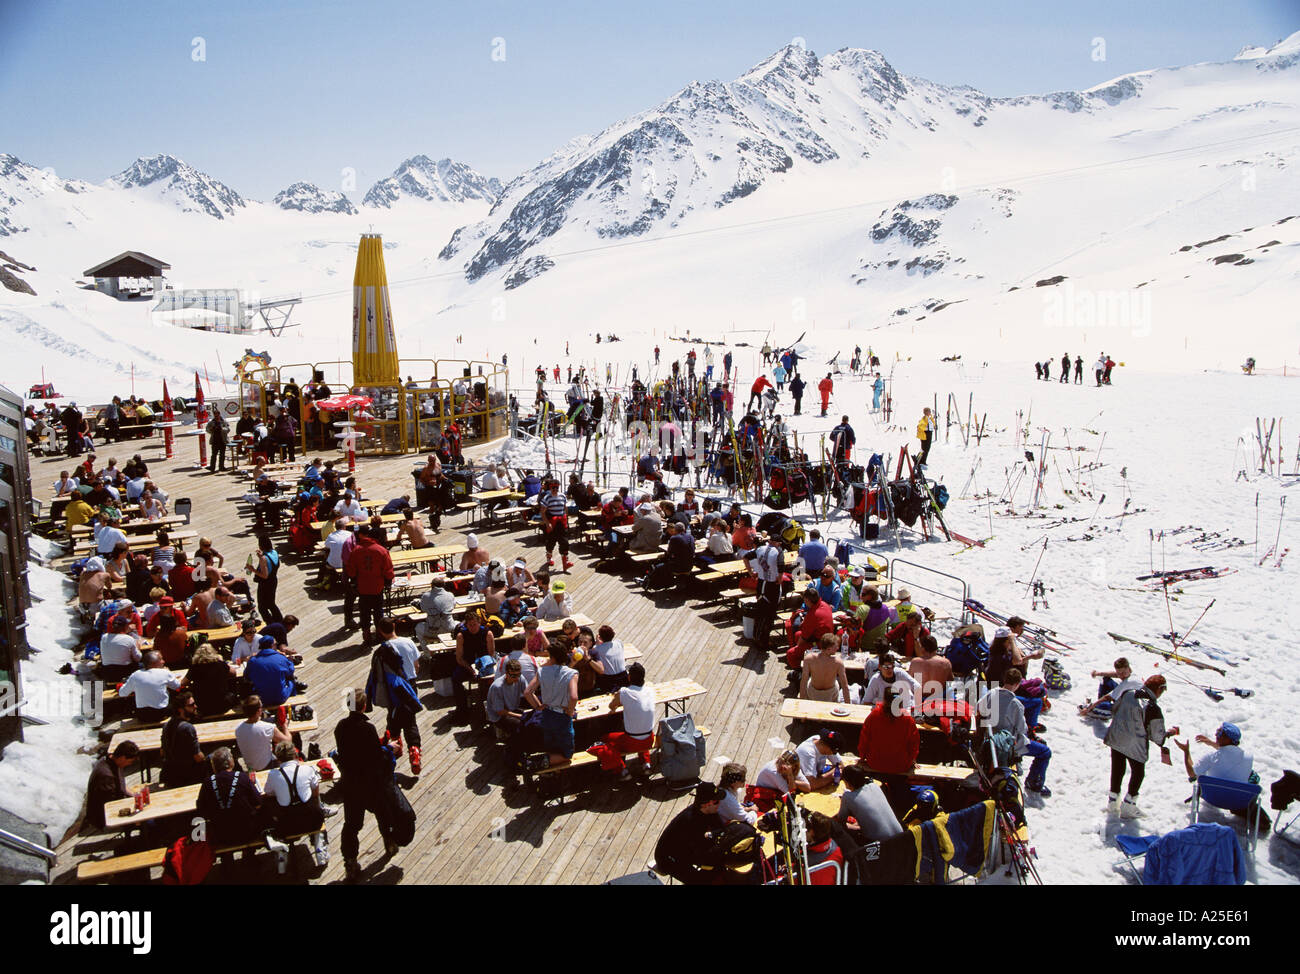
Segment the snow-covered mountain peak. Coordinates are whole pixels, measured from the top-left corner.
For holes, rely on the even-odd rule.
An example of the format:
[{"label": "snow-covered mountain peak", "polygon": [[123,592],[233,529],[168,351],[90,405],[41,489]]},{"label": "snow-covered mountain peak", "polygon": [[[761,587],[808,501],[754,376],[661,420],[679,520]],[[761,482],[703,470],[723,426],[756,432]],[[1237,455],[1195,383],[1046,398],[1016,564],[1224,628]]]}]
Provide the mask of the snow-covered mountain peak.
[{"label": "snow-covered mountain peak", "polygon": [[446,158],[435,161],[425,154],[420,154],[405,160],[390,176],[376,182],[365,195],[362,205],[389,208],[400,199],[408,198],[440,203],[456,204],[471,201],[493,202],[501,194],[502,186],[498,179],[484,176],[465,164]]},{"label": "snow-covered mountain peak", "polygon": [[349,215],[356,215],[359,211],[343,193],[336,191],[326,191],[311,183],[298,181],[276,194],[272,202],[282,209],[313,213],[337,213]]},{"label": "snow-covered mountain peak", "polygon": [[1300,53],[1300,31],[1297,31],[1270,47],[1250,45],[1245,46],[1235,55],[1235,60],[1250,60],[1268,57],[1287,55]]},{"label": "snow-covered mountain peak", "polygon": [[212,177],[193,168],[177,157],[165,153],[145,158],[138,158],[128,167],[108,180],[108,185],[129,190],[148,189],[177,204],[183,212],[201,212],[218,219],[233,215],[236,209],[246,205],[244,200],[234,190]]}]

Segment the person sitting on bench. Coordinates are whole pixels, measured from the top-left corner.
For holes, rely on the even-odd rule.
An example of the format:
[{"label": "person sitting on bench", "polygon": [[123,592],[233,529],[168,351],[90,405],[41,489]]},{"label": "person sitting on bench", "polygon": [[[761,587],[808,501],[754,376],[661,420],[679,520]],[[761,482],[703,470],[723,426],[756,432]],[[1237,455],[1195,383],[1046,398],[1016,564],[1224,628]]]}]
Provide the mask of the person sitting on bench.
[{"label": "person sitting on bench", "polygon": [[709,885],[725,877],[726,871],[700,868],[714,865],[714,835],[726,827],[718,813],[724,793],[716,784],[705,782],[696,787],[692,805],[675,816],[661,835],[655,847],[654,858],[656,871],[664,873],[687,885]]},{"label": "person sitting on bench", "polygon": [[197,813],[206,820],[207,840],[215,846],[229,846],[245,844],[256,840],[262,832],[263,795],[257,789],[254,775],[236,768],[231,748],[222,746],[211,755],[212,774],[200,783],[196,806]]},{"label": "person sitting on bench", "polygon": [[821,636],[828,633],[834,633],[833,613],[830,604],[822,600],[816,589],[808,587],[803,594],[803,609],[786,623],[791,648],[787,654],[787,665],[793,669],[801,669],[804,654],[818,645]]},{"label": "person sitting on bench", "polygon": [[529,685],[522,680],[522,666],[520,660],[507,658],[501,667],[501,672],[489,688],[484,705],[487,720],[506,741],[511,766],[516,766],[520,758],[518,751],[518,737],[526,711],[524,695]]},{"label": "person sitting on bench", "polygon": [[634,662],[627,668],[628,685],[617,690],[610,701],[609,712],[623,711],[623,730],[609,733],[598,747],[602,771],[618,771],[620,779],[625,780],[631,776],[622,755],[635,753],[640,755],[643,770],[647,775],[650,770],[650,752],[654,743],[656,705],[653,691],[645,688],[645,671],[641,664]]},{"label": "person sitting on bench", "polygon": [[665,586],[678,576],[689,575],[694,565],[694,543],[688,531],[678,521],[670,521],[668,525],[669,537],[666,549],[662,557],[640,581],[640,585],[649,590]]},{"label": "person sitting on bench", "polygon": [[266,839],[268,848],[277,853],[277,870],[283,874],[287,860],[288,847],[284,842],[285,838],[311,833],[316,864],[321,867],[328,863],[327,835],[322,829],[326,815],[336,814],[336,809],[326,810],[319,801],[319,773],[314,765],[300,761],[292,742],[281,742],[273,748],[279,766],[268,771],[264,790],[272,825]]},{"label": "person sitting on bench", "polygon": [[862,764],[847,765],[843,770],[842,777],[846,789],[840,798],[840,807],[835,819],[846,826],[863,844],[885,840],[901,833],[903,829],[880,786],[871,780]]},{"label": "person sitting on bench", "polygon": [[541,667],[526,691],[525,698],[532,707],[542,711],[543,746],[548,753],[550,766],[567,762],[572,756],[574,749],[574,734],[573,719],[578,698],[578,672],[570,667],[571,650],[563,641],[552,640],[549,645],[550,665]]},{"label": "person sitting on bench", "polygon": [[819,640],[819,651],[805,655],[802,662],[802,674],[799,697],[803,699],[836,703],[851,703],[850,691],[844,664],[838,653],[840,642],[838,635],[832,632],[823,634]]},{"label": "person sitting on bench", "polygon": [[908,673],[898,668],[896,660],[892,653],[886,652],[879,657],[878,670],[871,677],[867,685],[863,700],[864,704],[872,705],[884,699],[889,688],[897,689],[901,710],[910,711],[913,707],[913,697],[921,690],[915,679]]},{"label": "person sitting on bench", "polygon": [[663,520],[658,509],[650,501],[649,496],[644,496],[635,511],[632,534],[628,544],[628,551],[639,553],[652,552],[657,550],[662,538]]},{"label": "person sitting on bench", "polygon": [[161,723],[169,717],[168,690],[180,690],[181,682],[168,668],[162,654],[154,649],[143,654],[143,668],[132,672],[119,690],[119,698],[131,696],[135,698],[135,719],[143,723]]},{"label": "person sitting on bench", "polygon": [[132,797],[136,790],[126,784],[124,770],[138,759],[139,747],[134,741],[124,740],[114,749],[111,755],[106,755],[93,765],[87,789],[87,805],[86,824],[103,828],[106,824],[105,807],[108,802]]}]

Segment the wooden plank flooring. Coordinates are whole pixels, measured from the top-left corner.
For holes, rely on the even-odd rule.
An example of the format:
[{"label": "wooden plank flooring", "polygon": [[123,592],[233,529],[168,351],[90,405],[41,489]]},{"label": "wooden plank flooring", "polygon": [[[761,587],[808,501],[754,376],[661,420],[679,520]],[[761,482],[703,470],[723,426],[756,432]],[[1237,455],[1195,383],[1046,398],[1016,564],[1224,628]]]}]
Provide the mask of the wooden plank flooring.
[{"label": "wooden plank flooring", "polygon": [[[435,696],[429,683],[418,686],[427,709],[420,717],[424,770],[419,779],[411,777],[405,756],[399,764],[399,779],[418,815],[417,839],[387,863],[378,863],[383,848],[371,818],[362,832],[360,862],[372,883],[591,884],[643,870],[665,825],[690,799],[656,778],[646,784],[600,785],[545,807],[507,771],[503,752],[487,729],[476,733],[451,721],[452,700]],[[651,682],[690,677],[710,690],[690,703],[696,722],[710,727],[708,780],[718,780],[721,756],[747,764],[751,778],[789,737],[800,730],[778,716],[781,694],[788,685],[784,666],[775,654],[764,659],[747,648],[734,607],[669,592],[647,598],[631,581],[645,566],[594,563],[594,549],[578,546],[568,581],[578,611],[614,626],[620,637],[644,650],[643,664]],[[315,569],[288,559],[282,568],[277,600],[283,612],[296,614],[303,623],[290,640],[306,661],[301,671],[321,729],[306,737],[327,753],[333,746],[333,727],[344,717],[346,689],[365,683],[369,654],[357,633],[342,633],[341,593],[327,599],[305,588]],[[193,499],[192,528],[211,539],[236,572],[256,545],[246,507],[231,499],[245,488],[245,472],[210,475],[190,468],[191,456],[163,462],[159,440],[99,448],[100,458],[143,452],[153,476],[172,497]],[[333,859],[324,870],[312,868],[300,850],[289,878],[271,875],[268,858],[220,865],[211,882],[341,882],[341,815],[328,821]],[[368,496],[379,501],[413,491],[410,473],[418,458],[360,459],[356,477]],[[494,557],[510,559],[524,553],[535,573],[546,561],[540,536],[516,522],[510,526],[481,526],[475,532]],[[55,881],[71,882],[84,849],[103,849],[103,839],[82,837],[63,843]],[[70,461],[56,457],[33,463],[39,494]],[[445,518],[437,543],[463,540],[465,517]],[[481,456],[486,446],[467,452]]]}]

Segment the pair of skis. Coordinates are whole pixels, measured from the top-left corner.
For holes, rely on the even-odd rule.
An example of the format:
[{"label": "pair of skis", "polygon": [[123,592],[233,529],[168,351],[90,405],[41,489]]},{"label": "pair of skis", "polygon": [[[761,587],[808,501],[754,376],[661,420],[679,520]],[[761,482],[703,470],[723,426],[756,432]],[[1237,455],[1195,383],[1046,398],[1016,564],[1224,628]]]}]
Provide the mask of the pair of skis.
[{"label": "pair of skis", "polygon": [[1226,676],[1225,670],[1207,663],[1183,655],[1172,649],[1166,649],[1161,647],[1112,632],[1107,633],[1114,641],[1129,643],[1173,662],[1177,662],[1192,666],[1196,668],[1211,671]]}]

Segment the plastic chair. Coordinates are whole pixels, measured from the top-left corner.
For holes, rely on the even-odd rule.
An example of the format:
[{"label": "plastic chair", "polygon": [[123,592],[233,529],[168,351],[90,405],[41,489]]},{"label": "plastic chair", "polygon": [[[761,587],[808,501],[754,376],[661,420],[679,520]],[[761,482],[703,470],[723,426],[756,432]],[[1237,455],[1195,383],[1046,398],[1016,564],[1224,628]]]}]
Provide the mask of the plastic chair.
[{"label": "plastic chair", "polygon": [[193,504],[191,498],[185,497],[177,499],[173,505],[173,512],[175,516],[184,516],[186,525],[190,525],[190,515],[192,511]]},{"label": "plastic chair", "polygon": [[1200,801],[1204,800],[1208,805],[1228,811],[1246,813],[1249,832],[1249,851],[1254,854],[1258,838],[1261,806],[1260,801],[1262,790],[1261,785],[1232,781],[1201,774],[1195,781],[1192,802],[1192,823],[1198,822]]},{"label": "plastic chair", "polygon": [[1143,884],[1143,876],[1137,865],[1139,861],[1143,860],[1150,846],[1160,838],[1156,835],[1134,836],[1120,834],[1115,836],[1115,843],[1124,856],[1122,860],[1114,864],[1112,868],[1121,868],[1125,866],[1131,869],[1139,884]]},{"label": "plastic chair", "polygon": [[833,859],[829,859],[809,868],[808,873],[810,885],[844,885],[844,879],[842,865]]}]

